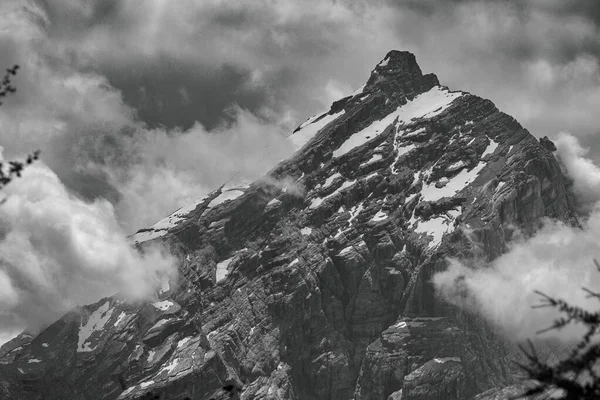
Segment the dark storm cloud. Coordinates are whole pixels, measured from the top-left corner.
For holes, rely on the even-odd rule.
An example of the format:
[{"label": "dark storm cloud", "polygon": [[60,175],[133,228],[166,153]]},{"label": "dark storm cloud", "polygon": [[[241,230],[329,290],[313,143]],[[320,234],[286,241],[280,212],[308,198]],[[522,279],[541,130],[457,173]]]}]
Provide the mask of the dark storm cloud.
[{"label": "dark storm cloud", "polygon": [[158,59],[156,62],[124,70],[118,69],[102,68],[101,72],[107,77],[110,84],[122,92],[125,103],[136,109],[138,117],[151,127],[163,126],[167,128],[178,127],[185,130],[193,126],[196,121],[200,122],[208,129],[212,129],[220,123],[223,118],[227,118],[226,110],[234,103],[254,113],[258,113],[262,106],[268,103],[268,94],[258,88],[244,87],[250,78],[248,71],[241,71],[235,67],[223,66],[217,69],[199,70],[192,65],[172,63],[167,59]]}]

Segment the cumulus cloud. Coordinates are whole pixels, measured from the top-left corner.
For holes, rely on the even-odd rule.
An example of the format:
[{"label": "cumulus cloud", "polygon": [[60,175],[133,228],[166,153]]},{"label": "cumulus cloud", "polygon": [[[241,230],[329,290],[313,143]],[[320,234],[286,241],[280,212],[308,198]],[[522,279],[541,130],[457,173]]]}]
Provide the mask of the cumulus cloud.
[{"label": "cumulus cloud", "polygon": [[569,175],[573,180],[574,184],[574,188],[577,194],[577,199],[584,209],[588,207],[593,207],[600,202],[600,168],[587,157],[591,149],[582,146],[577,138],[570,134],[562,132],[557,135],[555,142],[557,148],[559,159],[566,169]]},{"label": "cumulus cloud", "polygon": [[113,206],[106,200],[98,199],[90,203],[77,198],[69,193],[54,173],[41,162],[27,168],[23,176],[4,188],[6,200],[0,208],[1,241],[0,246],[0,325],[4,331],[26,326],[35,329],[51,321],[74,306],[93,302],[104,296],[121,293],[129,300],[150,299],[164,280],[176,281],[177,269],[174,258],[162,249],[155,247],[147,248],[141,254],[126,240],[124,232],[118,224]]},{"label": "cumulus cloud", "polygon": [[[47,36],[52,25],[46,12],[31,1],[26,9],[21,8],[23,2],[13,1],[1,4],[6,14],[20,20],[26,29],[14,35],[9,31],[0,34],[0,54],[3,45],[15,51],[3,57],[22,64],[22,73],[16,78],[17,96],[0,109],[0,139],[7,157],[14,157],[36,148],[42,149],[44,160],[70,190],[88,200],[104,198],[114,203],[118,221],[128,234],[155,222],[177,208],[194,201],[236,175],[249,179],[257,179],[277,162],[291,154],[293,148],[283,135],[292,129],[293,121],[284,113],[275,113],[267,107],[257,108],[254,113],[233,103],[224,110],[228,117],[208,130],[198,121],[187,129],[158,127],[152,128],[138,118],[137,111],[125,103],[121,92],[113,87],[105,76],[93,71],[82,71],[73,67],[60,47]],[[69,13],[80,12],[79,8],[69,5]],[[209,103],[213,100],[207,96],[204,102]]]},{"label": "cumulus cloud", "polygon": [[[594,266],[593,259],[600,259],[600,203],[600,184],[600,167],[585,158],[586,151],[573,135],[562,133],[556,140],[559,155],[574,183],[575,191],[589,201],[595,202],[588,217],[582,223],[582,228],[569,226],[557,221],[547,221],[534,236],[516,241],[510,247],[508,252],[487,265],[477,260],[449,260],[449,269],[434,276],[433,281],[436,288],[445,299],[456,305],[481,314],[494,324],[509,338],[520,340],[535,338],[536,332],[551,325],[557,314],[553,309],[532,309],[531,305],[540,304],[540,297],[533,292],[538,290],[551,296],[561,298],[572,304],[591,310],[598,309],[598,301],[588,298],[582,287],[600,291],[600,274]],[[581,327],[572,326],[567,329],[547,333],[543,337],[554,337],[565,341],[578,340],[581,336]]]}]

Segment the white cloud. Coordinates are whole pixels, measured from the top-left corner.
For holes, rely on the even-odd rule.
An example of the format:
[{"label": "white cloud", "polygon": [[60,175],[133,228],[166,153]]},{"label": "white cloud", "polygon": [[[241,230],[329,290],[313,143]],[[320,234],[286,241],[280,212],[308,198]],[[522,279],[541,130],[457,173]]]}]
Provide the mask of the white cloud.
[{"label": "white cloud", "polygon": [[575,136],[562,132],[557,135],[555,142],[560,160],[565,167],[569,176],[574,180],[574,188],[578,196],[578,200],[585,207],[593,206],[600,201],[600,169],[596,164],[586,157],[591,149],[583,147]]},{"label": "white cloud", "polygon": [[2,227],[2,240],[0,244],[0,284],[2,288],[0,300],[0,325],[5,329],[23,326],[37,327],[52,320],[75,306],[96,301],[100,298],[120,292],[132,300],[151,298],[165,278],[177,279],[177,268],[174,258],[158,247],[147,248],[142,255],[129,243],[117,221],[113,206],[105,200],[99,199],[91,203],[85,202],[69,194],[56,175],[41,162],[27,168],[23,176],[4,188],[6,201],[0,208],[0,219]]}]

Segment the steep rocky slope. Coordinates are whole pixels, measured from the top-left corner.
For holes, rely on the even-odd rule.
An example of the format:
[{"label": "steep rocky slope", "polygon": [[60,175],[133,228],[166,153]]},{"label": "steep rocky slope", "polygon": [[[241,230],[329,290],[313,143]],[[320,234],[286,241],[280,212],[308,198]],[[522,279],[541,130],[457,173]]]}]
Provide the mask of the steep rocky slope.
[{"label": "steep rocky slope", "polygon": [[481,318],[463,312],[439,300],[430,281],[434,273],[445,268],[445,256],[477,259],[481,265],[502,253],[516,228],[532,233],[544,216],[571,222],[575,220],[565,179],[548,145],[543,146],[514,119],[498,110],[491,101],[440,86],[435,74],[423,75],[412,54],[393,50],[376,66],[364,87],[333,104],[328,112],[310,118],[290,136],[300,149],[256,183],[224,187],[131,238],[142,249],[153,240],[166,243],[180,259],[180,282],[165,282],[154,304],[127,304],[115,296],[69,313],[36,336],[9,343],[0,354],[0,397],[20,399],[140,399],[149,391],[166,399],[229,398],[227,389],[241,388],[241,399],[344,399],[364,400],[397,399],[493,399],[512,389],[500,389],[515,383],[515,349],[499,338]]}]

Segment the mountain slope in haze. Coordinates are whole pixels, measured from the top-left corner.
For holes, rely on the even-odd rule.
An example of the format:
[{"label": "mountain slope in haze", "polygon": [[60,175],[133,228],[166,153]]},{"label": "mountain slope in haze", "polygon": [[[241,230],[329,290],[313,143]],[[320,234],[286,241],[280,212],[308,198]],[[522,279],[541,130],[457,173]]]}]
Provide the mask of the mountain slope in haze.
[{"label": "mountain slope in haze", "polygon": [[352,95],[333,103],[329,111],[306,120],[290,138],[300,149],[257,182],[222,188],[131,238],[141,248],[155,239],[166,243],[179,260],[180,282],[165,282],[154,303],[127,304],[115,296],[71,312],[34,337],[4,346],[0,356],[0,393],[6,398],[33,399],[139,399],[150,391],[168,399],[207,399],[223,395],[222,385],[241,387],[241,399],[404,399],[491,399],[518,381],[514,361],[519,354],[479,317],[463,312],[439,299],[430,280],[434,273],[446,268],[445,257],[491,260],[503,252],[515,229],[533,233],[543,217],[575,222],[567,181],[553,155],[513,118],[499,111],[491,101],[440,86],[436,75],[422,73],[412,53],[392,51],[374,69],[366,84]]}]

